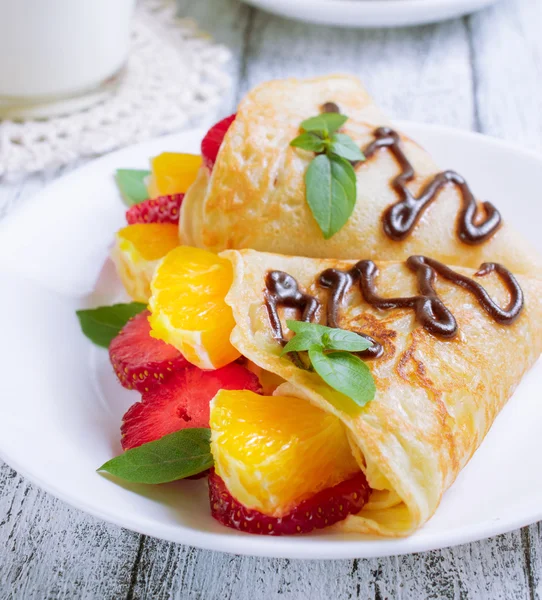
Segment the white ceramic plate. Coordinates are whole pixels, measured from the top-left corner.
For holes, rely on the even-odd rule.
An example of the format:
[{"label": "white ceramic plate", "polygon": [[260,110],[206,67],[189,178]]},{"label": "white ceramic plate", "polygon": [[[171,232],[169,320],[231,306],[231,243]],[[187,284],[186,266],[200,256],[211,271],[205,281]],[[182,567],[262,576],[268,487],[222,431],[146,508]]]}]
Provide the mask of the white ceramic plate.
[{"label": "white ceramic plate", "polygon": [[317,24],[355,28],[396,27],[431,23],[465,15],[493,4],[498,0],[242,0],[249,4],[279,16]]},{"label": "white ceramic plate", "polygon": [[[139,396],[120,388],[108,363],[106,351],[96,348],[81,335],[75,313],[76,308],[107,303],[118,298],[120,287],[110,263],[102,269],[114,231],[123,225],[124,209],[112,177],[116,167],[146,167],[148,157],[167,150],[198,152],[201,130],[158,139],[108,155],[55,182],[0,224],[0,313],[3,317],[0,363],[3,371],[0,399],[0,456],[11,466],[43,488],[71,504],[98,517],[148,535],[205,548],[237,553],[297,558],[330,558],[369,557],[415,552],[467,542],[518,528],[542,518],[542,452],[540,388],[542,384],[542,360],[532,369],[500,415],[485,442],[445,496],[435,516],[418,533],[407,539],[374,539],[325,533],[289,538],[269,538],[238,533],[218,525],[209,514],[205,481],[184,481],[162,486],[119,485],[94,471],[100,464],[120,452],[119,429],[122,414]],[[542,158],[490,138],[437,127],[404,123],[398,125],[428,148],[443,166],[457,169],[468,177],[479,196],[498,204],[505,218],[511,221],[542,250],[542,238],[537,231],[542,217],[542,205],[536,200],[542,184]]]}]

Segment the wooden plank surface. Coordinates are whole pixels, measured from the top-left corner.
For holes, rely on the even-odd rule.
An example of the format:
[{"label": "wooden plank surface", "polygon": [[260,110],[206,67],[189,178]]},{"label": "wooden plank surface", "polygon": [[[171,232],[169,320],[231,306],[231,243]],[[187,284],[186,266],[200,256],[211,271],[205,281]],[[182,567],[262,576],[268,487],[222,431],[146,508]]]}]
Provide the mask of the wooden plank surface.
[{"label": "wooden plank surface", "polygon": [[[97,598],[101,599],[232,598],[241,600],[257,598],[312,599],[342,598],[385,599],[478,599],[513,600],[542,598],[542,533],[538,525],[489,540],[444,550],[402,557],[347,561],[296,561],[240,557],[202,551],[149,538],[104,523],[71,508],[25,481],[5,464],[0,468],[0,600]],[[476,129],[536,148],[542,148],[542,3],[538,0],[503,0],[495,7],[470,17],[421,28],[365,31],[332,29],[289,22],[245,6],[236,0],[180,0],[181,15],[195,18],[205,30],[234,51],[230,68],[236,85],[223,104],[224,115],[232,110],[236,101],[254,84],[273,77],[306,76],[342,71],[359,75],[380,104],[396,117]],[[0,217],[60,173],[48,173],[19,183],[0,186]]]},{"label": "wooden plank surface", "polygon": [[108,525],[65,505],[26,481],[5,465],[0,470],[0,578],[0,597],[29,600],[40,600],[44,598],[125,598],[130,588],[134,562],[141,536],[114,526]]},{"label": "wooden plank surface", "polygon": [[253,25],[247,39],[245,76],[241,82],[239,97],[256,84],[269,79],[290,76],[304,77],[340,72],[347,72],[359,76],[379,104],[396,118],[406,118],[419,121],[443,123],[462,128],[472,128],[474,116],[470,49],[465,21],[457,20],[426,27],[390,30],[347,30],[308,25],[270,16],[257,11],[253,18]]},{"label": "wooden plank surface", "polygon": [[368,560],[310,561],[285,560],[229,556],[177,546],[149,538],[145,541],[133,592],[135,598],[151,598],[159,600],[170,598],[191,598],[251,600],[255,598],[280,598],[295,600],[350,598],[382,600],[386,598],[408,600],[420,598],[436,600],[478,598],[517,600],[528,597],[528,580],[518,532],[489,540],[451,549],[401,557]]},{"label": "wooden plank surface", "polygon": [[536,150],[542,150],[542,42],[540,34],[542,26],[542,3],[538,0],[502,0],[498,5],[469,18],[469,29],[471,35],[479,128],[483,132],[515,142]]}]

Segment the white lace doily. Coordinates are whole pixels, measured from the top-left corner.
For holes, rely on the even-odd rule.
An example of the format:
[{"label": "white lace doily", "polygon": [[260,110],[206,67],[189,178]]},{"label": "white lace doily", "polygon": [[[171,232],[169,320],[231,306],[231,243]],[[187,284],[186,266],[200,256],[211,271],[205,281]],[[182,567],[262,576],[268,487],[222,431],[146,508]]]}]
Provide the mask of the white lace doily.
[{"label": "white lace doily", "polygon": [[230,78],[224,69],[230,55],[227,49],[213,43],[211,39],[200,32],[192,21],[176,18],[176,7],[173,0],[139,0],[134,20],[130,57],[119,85],[103,102],[81,112],[45,120],[11,121],[0,121],[0,179],[13,180],[24,175],[67,164],[81,157],[95,156],[119,147],[181,128],[187,121],[216,108],[230,85]]}]

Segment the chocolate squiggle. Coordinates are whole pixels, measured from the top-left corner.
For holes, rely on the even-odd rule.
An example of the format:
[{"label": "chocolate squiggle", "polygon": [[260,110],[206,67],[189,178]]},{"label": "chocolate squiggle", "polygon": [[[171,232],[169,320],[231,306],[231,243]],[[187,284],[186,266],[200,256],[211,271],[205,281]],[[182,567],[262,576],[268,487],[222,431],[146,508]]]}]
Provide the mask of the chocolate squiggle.
[{"label": "chocolate squiggle", "polygon": [[[353,280],[350,274],[336,269],[327,269],[319,276],[318,281],[319,285],[330,290],[331,297],[327,305],[327,326],[334,328],[340,328],[338,314],[340,306],[346,293],[352,284]],[[356,332],[362,337],[374,344],[366,350],[358,353],[361,358],[377,358],[381,357],[384,351],[383,346],[372,337],[362,333]]]},{"label": "chocolate squiggle", "polygon": [[301,321],[311,322],[315,315],[320,303],[315,297],[300,291],[297,281],[290,275],[282,271],[269,271],[266,277],[266,306],[270,322],[273,332],[273,337],[284,346],[287,342],[284,336],[280,319],[277,308],[281,306],[292,308],[301,311]]},{"label": "chocolate squiggle", "polygon": [[[458,329],[456,319],[439,297],[434,287],[437,275],[472,294],[489,317],[501,325],[511,325],[520,315],[524,305],[523,291],[515,278],[503,265],[495,263],[484,263],[476,273],[476,277],[483,277],[493,272],[497,273],[509,292],[511,301],[502,309],[478,282],[449,268],[436,260],[422,256],[410,256],[405,263],[417,276],[419,294],[415,296],[390,298],[381,297],[376,290],[377,265],[371,260],[361,260],[347,271],[328,269],[322,272],[317,279],[320,286],[329,290],[330,296],[327,306],[327,323],[329,327],[338,328],[340,310],[345,294],[357,282],[364,300],[373,307],[384,310],[401,309],[413,309],[419,323],[430,333],[441,338],[450,339],[456,336]],[[281,271],[270,271],[266,278],[266,301],[270,322],[275,336],[282,344],[286,343],[276,306],[286,306],[301,310],[303,321],[311,321],[320,304],[316,298],[300,291],[297,281],[290,275]],[[373,347],[360,354],[366,358],[379,358],[384,351],[379,343],[368,336],[363,336],[373,342]]]},{"label": "chocolate squiggle", "polygon": [[375,140],[364,149],[365,159],[369,159],[382,149],[389,149],[401,168],[401,173],[393,179],[392,186],[401,199],[385,211],[382,218],[384,231],[392,239],[398,241],[405,239],[411,232],[425,210],[436,198],[440,190],[447,184],[452,183],[458,187],[462,197],[462,206],[458,216],[456,230],[459,239],[464,243],[473,245],[482,243],[494,235],[501,223],[501,215],[491,202],[484,202],[485,218],[480,218],[476,201],[465,179],[457,173],[449,170],[439,173],[425,186],[417,197],[410,191],[406,184],[414,179],[415,175],[414,169],[402,150],[398,133],[387,127],[380,127],[374,132]]},{"label": "chocolate squiggle", "polygon": [[325,102],[321,107],[321,111],[324,113],[338,113],[341,111],[340,110],[337,104],[333,102]]},{"label": "chocolate squiggle", "polygon": [[[266,306],[274,337],[281,345],[285,345],[287,341],[284,337],[282,326],[278,312],[278,307],[282,306],[297,309],[301,314],[301,321],[312,322],[320,303],[314,296],[300,291],[297,281],[290,275],[281,271],[270,271],[266,277]],[[359,333],[363,337],[372,343],[372,347],[357,353],[361,358],[377,358],[382,355],[383,349],[381,345],[369,336]],[[336,320],[330,321],[328,316],[328,327],[339,328]]]},{"label": "chocolate squiggle", "polygon": [[[443,186],[449,183],[457,185],[462,197],[462,206],[458,215],[456,231],[460,240],[467,244],[474,245],[482,243],[494,235],[501,223],[501,216],[495,206],[489,202],[484,202],[485,218],[479,218],[476,201],[465,179],[454,171],[448,170],[437,174],[425,187],[417,198],[405,185],[414,179],[416,173],[402,150],[398,133],[388,127],[380,127],[374,131],[375,141],[368,145],[363,152],[366,159],[372,158],[378,150],[387,148],[391,151],[401,168],[401,173],[392,180],[392,186],[401,199],[386,210],[382,217],[384,231],[392,240],[401,241],[409,235],[427,207],[432,203]],[[321,106],[322,112],[339,112],[339,107],[333,102],[327,102]],[[354,166],[361,164],[366,161],[358,161]]]},{"label": "chocolate squiggle", "polygon": [[421,256],[410,256],[405,263],[417,275],[419,295],[405,298],[382,298],[376,293],[375,279],[378,274],[378,269],[373,261],[367,260],[358,262],[353,269],[359,282],[361,292],[366,302],[379,309],[411,308],[415,311],[417,320],[429,333],[444,338],[453,338],[457,333],[457,323],[453,315],[440,299],[434,288],[435,279],[437,274],[448,281],[465,289],[475,296],[483,310],[495,321],[502,325],[510,325],[517,319],[523,307],[524,301],[522,290],[514,276],[504,267],[495,263],[484,263],[475,275],[483,276],[493,271],[497,272],[508,289],[511,298],[507,307],[503,309],[496,304],[482,286],[472,279],[454,271],[445,265],[433,259]]}]

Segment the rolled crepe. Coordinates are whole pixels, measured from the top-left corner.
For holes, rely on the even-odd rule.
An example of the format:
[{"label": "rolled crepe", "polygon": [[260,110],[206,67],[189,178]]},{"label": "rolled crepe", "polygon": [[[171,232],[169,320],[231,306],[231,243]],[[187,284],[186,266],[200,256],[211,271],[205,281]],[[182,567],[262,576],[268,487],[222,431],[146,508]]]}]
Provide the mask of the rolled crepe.
[{"label": "rolled crepe", "polygon": [[[525,276],[516,277],[524,296],[524,305],[515,321],[505,324],[497,322],[469,290],[436,274],[433,288],[457,322],[457,334],[451,339],[445,339],[429,331],[412,308],[382,310],[366,302],[358,284],[352,284],[345,294],[338,311],[337,326],[371,336],[383,346],[383,355],[367,361],[377,387],[375,399],[362,408],[329,386],[316,373],[301,369],[287,357],[280,357],[282,347],[271,324],[266,279],[271,271],[280,271],[294,277],[301,293],[313,296],[320,304],[313,317],[315,322],[325,324],[331,290],[317,283],[320,273],[331,268],[346,271],[354,265],[353,261],[289,257],[247,250],[221,253],[233,263],[234,281],[225,301],[231,306],[236,324],[230,342],[250,361],[286,380],[276,390],[276,394],[300,397],[341,419],[347,429],[352,450],[373,491],[370,500],[361,513],[349,517],[338,526],[344,530],[390,536],[407,535],[425,523],[435,511],[443,495],[479,446],[498,413],[511,395],[525,373],[538,358],[542,349],[542,282]],[[385,298],[414,296],[420,293],[416,274],[402,262],[378,262],[379,273],[375,280],[377,294]],[[454,267],[454,271],[482,285],[496,304],[504,308],[515,299],[502,275],[487,268],[485,274],[476,274],[471,269]],[[278,307],[284,333],[288,333],[285,318],[302,318],[298,310]]]},{"label": "rolled crepe", "polygon": [[[400,161],[389,146],[378,149],[356,167],[357,183],[357,201],[353,212],[345,226],[330,239],[326,240],[313,217],[305,197],[304,175],[314,154],[288,145],[299,134],[301,121],[318,114],[331,102],[349,118],[343,129],[364,151],[378,138],[377,129],[390,124],[355,77],[331,76],[299,81],[294,79],[269,82],[256,87],[240,103],[236,118],[225,136],[212,172],[205,166],[201,167],[197,179],[184,198],[180,221],[180,243],[217,251],[244,248],[308,257],[352,259],[361,256],[383,260],[403,260],[414,254],[427,254],[446,263],[474,267],[487,260],[506,263],[515,273],[529,273],[542,267],[542,261],[526,241],[504,221],[486,241],[463,241],[458,235],[460,212],[466,201],[457,182],[446,182],[436,193],[408,234],[401,239],[393,239],[384,231],[383,218],[385,212],[402,198],[392,182],[402,171]],[[399,133],[398,149],[413,167],[414,178],[404,185],[416,199],[442,170],[435,164],[430,155],[412,140]],[[474,226],[489,217],[489,207],[478,204],[473,220]]]}]

